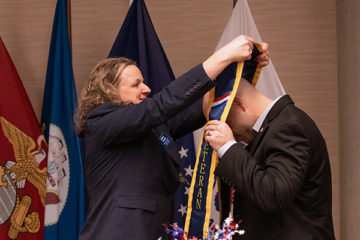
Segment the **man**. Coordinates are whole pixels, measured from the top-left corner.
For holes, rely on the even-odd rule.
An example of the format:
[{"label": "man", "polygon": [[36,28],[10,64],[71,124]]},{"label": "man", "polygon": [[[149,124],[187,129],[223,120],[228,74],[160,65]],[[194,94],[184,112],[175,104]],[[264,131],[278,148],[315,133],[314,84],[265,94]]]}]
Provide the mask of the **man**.
[{"label": "man", "polygon": [[311,118],[296,106],[288,95],[283,96],[273,101],[259,92],[244,79],[241,79],[238,91],[228,116],[227,124],[217,121],[210,121],[205,128],[206,134],[205,139],[218,154],[219,163],[215,170],[215,174],[222,180],[221,196],[223,205],[223,216],[227,217],[229,213],[231,192],[230,187],[235,188],[233,215],[235,220],[243,220],[240,226],[246,231],[246,239],[267,240],[305,240],[309,239],[324,240],[334,239],[332,216],[332,196],[330,166],[325,142],[319,130]]},{"label": "man", "polygon": [[[253,39],[243,36],[239,36],[194,68],[177,79],[151,98],[146,98],[151,91],[146,85],[140,71],[132,60],[124,58],[103,59],[96,65],[82,91],[77,117],[77,130],[79,135],[84,137],[86,153],[84,165],[86,188],[88,195],[87,219],[80,234],[80,240],[100,240],[115,239],[148,240],[157,239],[166,233],[162,223],[172,223],[171,216],[172,194],[176,191],[178,184],[178,177],[179,157],[174,140],[202,126],[206,121],[202,111],[203,99],[206,106],[206,98],[202,96],[214,86],[213,80],[221,73],[226,66],[235,61],[243,61],[251,58],[251,53],[253,46]],[[267,44],[263,44],[263,51],[258,60],[261,65],[266,65],[268,61]]]}]

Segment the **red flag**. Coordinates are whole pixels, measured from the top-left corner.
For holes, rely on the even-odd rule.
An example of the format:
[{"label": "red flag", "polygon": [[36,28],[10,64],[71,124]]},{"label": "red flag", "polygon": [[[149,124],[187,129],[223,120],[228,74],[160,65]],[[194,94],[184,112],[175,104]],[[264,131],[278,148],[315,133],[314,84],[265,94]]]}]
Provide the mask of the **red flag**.
[{"label": "red flag", "polygon": [[0,239],[19,239],[34,240],[43,239],[44,233],[44,211],[46,191],[46,176],[47,168],[46,151],[47,147],[34,112],[18,74],[4,44],[0,37]]}]

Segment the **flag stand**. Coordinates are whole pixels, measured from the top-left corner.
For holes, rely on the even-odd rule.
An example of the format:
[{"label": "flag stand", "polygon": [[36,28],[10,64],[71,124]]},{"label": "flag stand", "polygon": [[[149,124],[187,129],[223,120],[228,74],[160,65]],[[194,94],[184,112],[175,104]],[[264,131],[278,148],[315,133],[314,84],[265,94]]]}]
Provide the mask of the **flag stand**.
[{"label": "flag stand", "polygon": [[71,0],[67,0],[67,19],[68,31],[69,41],[70,53],[71,58],[72,56],[72,36],[71,19]]}]

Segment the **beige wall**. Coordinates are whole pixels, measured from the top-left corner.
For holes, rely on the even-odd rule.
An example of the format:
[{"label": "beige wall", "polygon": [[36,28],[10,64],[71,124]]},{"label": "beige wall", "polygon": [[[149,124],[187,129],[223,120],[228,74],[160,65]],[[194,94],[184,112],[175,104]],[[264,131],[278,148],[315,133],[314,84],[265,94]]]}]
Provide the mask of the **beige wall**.
[{"label": "beige wall", "polygon": [[[272,61],[286,90],[293,98],[296,104],[305,110],[317,123],[327,142],[331,161],[333,181],[333,213],[337,240],[340,235],[340,212],[339,147],[338,112],[336,15],[335,0],[298,0],[286,1],[248,0],[249,4],[263,40],[269,42]],[[212,53],[232,11],[232,0],[202,0],[186,1],[164,0],[147,0],[146,3],[156,29],[176,76],[203,60]],[[43,1],[37,0],[0,0],[0,34],[17,68],[38,117],[40,119],[47,60],[56,0]],[[72,2],[72,33],[73,65],[76,84],[79,90],[94,65],[101,59],[107,56],[128,10],[128,0],[104,0],[98,1],[78,0]]]}]

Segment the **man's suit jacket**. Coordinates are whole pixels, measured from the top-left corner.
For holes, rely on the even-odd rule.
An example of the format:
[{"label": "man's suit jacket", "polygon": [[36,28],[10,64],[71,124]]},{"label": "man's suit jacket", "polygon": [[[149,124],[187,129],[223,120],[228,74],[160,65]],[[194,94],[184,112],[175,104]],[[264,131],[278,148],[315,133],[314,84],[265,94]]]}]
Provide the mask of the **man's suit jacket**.
[{"label": "man's suit jacket", "polygon": [[84,167],[86,187],[89,201],[86,221],[80,235],[80,240],[97,240],[116,239],[147,240],[156,239],[166,233],[162,223],[170,224],[171,218],[171,197],[178,185],[178,177],[179,157],[174,140],[202,126],[206,121],[202,112],[202,96],[215,85],[207,76],[202,66],[199,65],[173,82],[159,93],[150,98],[146,99],[139,104],[128,106],[112,103],[105,103],[92,110],[88,116],[84,130],[86,154],[86,159]]},{"label": "man's suit jacket", "polygon": [[267,115],[259,131],[246,150],[239,144],[233,144],[220,160],[214,173],[222,179],[222,191],[221,196],[223,205],[223,217],[228,217],[229,207],[230,186],[236,189],[234,204],[234,219],[243,220],[239,227],[247,232],[242,239],[263,240],[291,240],[306,240],[310,239],[323,240],[334,239],[332,216],[332,196],[330,166],[325,142],[319,130],[311,118],[305,113],[296,107],[290,97],[286,95],[278,100]]}]

